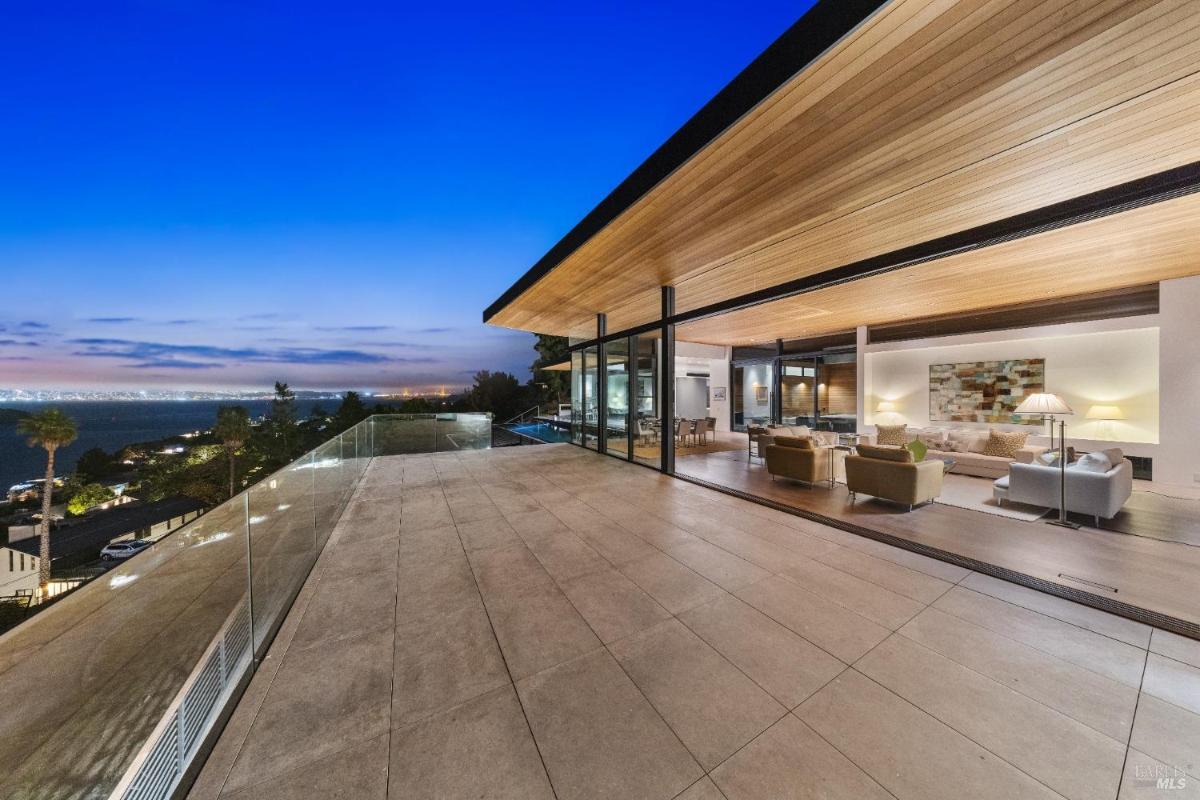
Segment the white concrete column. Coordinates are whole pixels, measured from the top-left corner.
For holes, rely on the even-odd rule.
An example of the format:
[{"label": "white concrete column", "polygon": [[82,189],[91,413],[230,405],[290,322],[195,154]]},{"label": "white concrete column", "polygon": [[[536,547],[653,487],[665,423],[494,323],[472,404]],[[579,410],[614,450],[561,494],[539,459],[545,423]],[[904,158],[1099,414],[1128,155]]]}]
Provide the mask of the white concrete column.
[{"label": "white concrete column", "polygon": [[1187,278],[1165,281],[1160,284],[1159,399],[1160,404],[1159,443],[1153,467],[1155,481],[1183,485],[1200,486],[1200,458],[1197,444],[1200,440],[1200,275]]}]

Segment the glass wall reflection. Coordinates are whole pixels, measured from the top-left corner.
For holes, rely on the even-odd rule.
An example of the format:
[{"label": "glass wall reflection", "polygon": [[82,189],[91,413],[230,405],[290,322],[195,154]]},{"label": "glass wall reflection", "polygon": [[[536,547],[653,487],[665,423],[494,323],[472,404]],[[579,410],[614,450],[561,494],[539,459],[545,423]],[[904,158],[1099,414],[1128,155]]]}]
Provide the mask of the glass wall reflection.
[{"label": "glass wall reflection", "polygon": [[629,339],[620,339],[607,344],[605,361],[606,379],[606,447],[608,452],[623,458],[629,458],[630,406],[630,360],[629,356],[630,344]]}]

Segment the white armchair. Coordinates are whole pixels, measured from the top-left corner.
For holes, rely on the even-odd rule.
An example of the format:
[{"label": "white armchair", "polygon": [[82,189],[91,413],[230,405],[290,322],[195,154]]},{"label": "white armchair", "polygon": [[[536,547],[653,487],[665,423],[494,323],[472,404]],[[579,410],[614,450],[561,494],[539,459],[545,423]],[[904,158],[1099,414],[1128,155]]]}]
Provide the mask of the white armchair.
[{"label": "white armchair", "polygon": [[[1105,473],[1069,467],[1065,471],[1066,503],[1067,511],[1091,515],[1099,526],[1099,518],[1112,519],[1131,496],[1133,487],[1133,465],[1128,459],[1124,459]],[[997,499],[1056,509],[1060,506],[1060,470],[1058,466],[1047,466],[1039,464],[1012,463],[1010,467],[1010,474],[994,481],[994,494]]]}]

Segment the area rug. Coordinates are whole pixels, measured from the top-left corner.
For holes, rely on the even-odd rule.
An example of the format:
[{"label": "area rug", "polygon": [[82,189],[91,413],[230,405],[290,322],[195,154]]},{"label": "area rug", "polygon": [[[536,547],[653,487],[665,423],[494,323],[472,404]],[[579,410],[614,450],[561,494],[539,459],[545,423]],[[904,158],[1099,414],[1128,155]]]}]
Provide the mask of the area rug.
[{"label": "area rug", "polygon": [[[675,446],[676,458],[694,455],[741,451],[744,455],[746,451],[746,442],[740,441],[710,440],[707,444],[701,445]],[[635,445],[635,456],[644,459],[657,459],[660,451],[657,446],[651,446]]]},{"label": "area rug", "polygon": [[951,473],[944,476],[943,488],[936,502],[947,505],[973,510],[1022,521],[1035,521],[1044,516],[1050,509],[1006,502],[1002,506],[993,498],[992,479]]}]

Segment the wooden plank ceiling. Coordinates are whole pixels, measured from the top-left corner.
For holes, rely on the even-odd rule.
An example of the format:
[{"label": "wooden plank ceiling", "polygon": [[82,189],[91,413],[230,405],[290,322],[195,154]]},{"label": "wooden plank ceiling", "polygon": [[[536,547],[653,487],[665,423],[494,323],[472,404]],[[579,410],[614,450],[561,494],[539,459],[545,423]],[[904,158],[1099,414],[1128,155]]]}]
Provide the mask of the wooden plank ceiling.
[{"label": "wooden plank ceiling", "polygon": [[935,315],[969,313],[1001,305],[1029,303],[1127,287],[1196,274],[1200,267],[1200,194],[1194,194],[1033,236],[742,309],[676,326],[678,340],[718,344],[772,343],[776,339],[803,339],[873,325],[925,318]]},{"label": "wooden plank ceiling", "polygon": [[[596,312],[608,313],[608,330],[618,331],[657,319],[660,285],[675,284],[679,313],[1200,160],[1200,2],[1191,0],[894,0],[750,112],[489,320],[493,325],[590,338]],[[1091,266],[1097,283],[1084,291],[1161,278],[1140,266],[1109,261]],[[988,288],[994,306],[1018,302],[1015,282],[1003,281]],[[1079,294],[1082,277],[1047,286],[1048,291]],[[1053,239],[1069,247],[1070,234]],[[1150,222],[1154,211],[1136,218]],[[938,270],[926,264],[922,276]]]}]

